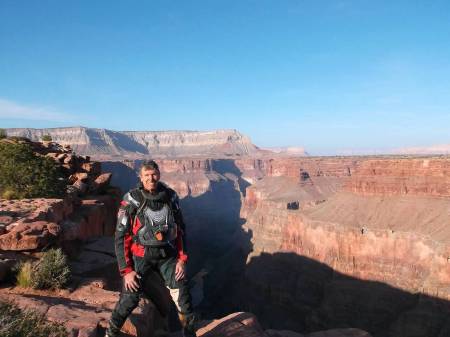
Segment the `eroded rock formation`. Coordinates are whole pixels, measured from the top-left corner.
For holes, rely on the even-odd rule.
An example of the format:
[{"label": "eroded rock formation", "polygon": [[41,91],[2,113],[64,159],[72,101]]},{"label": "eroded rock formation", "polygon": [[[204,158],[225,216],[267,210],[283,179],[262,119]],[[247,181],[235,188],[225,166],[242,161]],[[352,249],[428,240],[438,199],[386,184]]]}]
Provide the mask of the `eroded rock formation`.
[{"label": "eroded rock formation", "polygon": [[258,153],[257,147],[251,143],[249,138],[235,130],[195,131],[117,131],[79,127],[68,127],[64,128],[38,129],[27,128],[21,129],[6,129],[8,136],[17,136],[26,137],[36,141],[40,140],[45,135],[50,135],[54,141],[64,145],[69,145],[79,154],[95,156],[97,158],[104,158],[118,157],[122,159],[126,157],[135,158],[141,158],[151,156],[155,158],[193,156],[207,156],[216,157],[245,155]]},{"label": "eroded rock formation", "polygon": [[[285,327],[298,330],[317,329],[324,326],[347,326],[360,327],[378,336],[444,336],[442,331],[449,331],[450,327],[445,317],[449,314],[450,256],[448,194],[448,159],[421,158],[417,159],[369,159],[359,160],[349,171],[349,177],[342,176],[335,180],[335,188],[323,189],[320,177],[307,171],[310,181],[303,182],[291,174],[276,178],[266,177],[247,189],[241,215],[246,221],[244,226],[252,235],[253,252],[249,255],[245,281],[250,307],[257,315],[271,320],[272,326],[283,327],[275,317],[286,314]],[[263,301],[273,304],[268,310],[261,309]],[[349,167],[348,163],[342,162],[344,171]],[[294,312],[303,319],[290,316]],[[278,192],[273,186],[283,186]]]}]

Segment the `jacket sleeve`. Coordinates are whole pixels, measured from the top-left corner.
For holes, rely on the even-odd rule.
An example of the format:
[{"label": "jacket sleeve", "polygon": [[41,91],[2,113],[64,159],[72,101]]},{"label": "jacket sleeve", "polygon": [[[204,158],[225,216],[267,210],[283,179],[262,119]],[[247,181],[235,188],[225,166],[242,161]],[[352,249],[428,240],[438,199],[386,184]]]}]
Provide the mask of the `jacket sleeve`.
[{"label": "jacket sleeve", "polygon": [[187,262],[188,258],[186,247],[186,236],[185,225],[182,214],[181,209],[179,205],[179,200],[178,195],[174,192],[171,202],[172,202],[172,208],[174,215],[174,219],[177,225],[177,233],[176,246],[178,253],[178,259]]},{"label": "jacket sleeve", "polygon": [[129,202],[125,201],[125,197],[122,201],[118,212],[116,229],[115,234],[115,250],[120,274],[123,276],[128,273],[134,270],[131,250],[132,238],[132,218],[131,213],[133,209]]}]

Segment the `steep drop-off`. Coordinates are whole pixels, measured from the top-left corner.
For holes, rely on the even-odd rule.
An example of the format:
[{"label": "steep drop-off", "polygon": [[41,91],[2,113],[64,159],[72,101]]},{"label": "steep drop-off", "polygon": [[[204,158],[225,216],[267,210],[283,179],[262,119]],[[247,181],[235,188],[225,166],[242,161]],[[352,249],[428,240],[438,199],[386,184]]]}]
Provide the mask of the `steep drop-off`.
[{"label": "steep drop-off", "polygon": [[[325,193],[317,178],[308,172],[310,183],[300,187],[297,179],[291,178],[291,183],[281,181],[281,177],[275,182],[265,182],[268,177],[248,188],[241,216],[246,218],[245,228],[252,234],[253,252],[249,255],[244,282],[247,304],[257,314],[270,320],[273,327],[312,331],[322,326],[350,326],[363,328],[377,336],[446,336],[450,329],[445,316],[449,314],[450,286],[450,211],[447,191],[449,159],[419,159],[365,159],[356,164],[348,178],[341,179],[343,189],[338,188],[332,193]],[[276,186],[284,183],[283,195],[267,193],[268,186]],[[261,306],[263,302],[272,304],[269,310]],[[311,193],[312,186],[323,193]],[[298,201],[300,208],[289,207]]]}]

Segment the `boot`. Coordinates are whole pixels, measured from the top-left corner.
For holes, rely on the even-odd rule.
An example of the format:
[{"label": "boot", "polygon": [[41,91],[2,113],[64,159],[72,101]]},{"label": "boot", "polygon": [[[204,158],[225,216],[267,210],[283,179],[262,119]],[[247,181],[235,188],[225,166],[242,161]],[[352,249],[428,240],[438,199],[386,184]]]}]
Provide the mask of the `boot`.
[{"label": "boot", "polygon": [[118,337],[120,333],[120,329],[115,326],[111,321],[109,321],[108,328],[106,330],[105,337]]},{"label": "boot", "polygon": [[195,330],[196,332],[195,325],[195,318],[194,314],[190,314],[188,315],[180,313],[179,314],[180,322],[182,326],[182,333],[183,337],[195,337],[197,336]]}]

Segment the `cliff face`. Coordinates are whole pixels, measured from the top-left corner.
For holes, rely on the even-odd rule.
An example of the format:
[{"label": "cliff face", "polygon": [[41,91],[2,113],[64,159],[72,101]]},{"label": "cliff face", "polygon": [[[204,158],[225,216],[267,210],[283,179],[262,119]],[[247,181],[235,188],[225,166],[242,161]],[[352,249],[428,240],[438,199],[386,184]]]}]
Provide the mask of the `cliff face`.
[{"label": "cliff face", "polygon": [[54,141],[64,145],[70,145],[77,154],[90,155],[102,159],[118,157],[122,158],[142,158],[150,156],[154,158],[194,156],[205,156],[218,157],[248,155],[258,153],[257,147],[253,145],[248,137],[234,130],[198,131],[117,131],[79,127],[70,127],[66,128],[34,129],[29,128],[17,129],[6,129],[8,136],[17,136],[26,137],[32,140],[40,140],[43,135],[50,135]]},{"label": "cliff face", "polygon": [[267,158],[256,158],[236,159],[235,164],[243,178],[250,183],[254,183],[258,180],[265,176],[276,177],[285,177],[292,178],[297,181],[304,181],[311,177],[331,177],[344,178],[349,177],[360,160],[352,158],[285,158],[269,157]]},{"label": "cliff face", "polygon": [[[310,178],[303,181],[297,178],[298,169],[293,163],[284,169],[284,174],[291,177],[266,177],[248,188],[240,215],[247,220],[243,226],[251,235],[253,251],[247,258],[244,296],[250,309],[261,317],[270,320],[274,327],[301,330],[317,329],[323,324],[330,326],[354,326],[368,330],[375,336],[443,336],[439,331],[449,331],[450,327],[445,317],[450,313],[450,257],[450,220],[448,186],[448,159],[363,159],[351,166],[344,160],[340,165],[333,161],[321,166],[332,167],[331,172],[349,172],[349,176],[335,173],[334,189],[323,187],[331,184],[318,179],[331,178],[316,174],[317,170],[314,165],[310,165],[313,171],[303,170]],[[262,303],[271,303],[270,310],[262,309]],[[286,317],[282,326],[274,317]],[[277,193],[275,186],[283,186]],[[275,165],[271,165],[273,174]],[[298,202],[298,207],[291,207]]]},{"label": "cliff face", "polygon": [[345,189],[352,192],[363,195],[412,195],[437,196],[450,197],[450,159],[446,158],[424,158],[422,159],[388,159],[382,160],[378,159],[363,161],[355,170],[352,175],[352,179],[346,184]]}]

